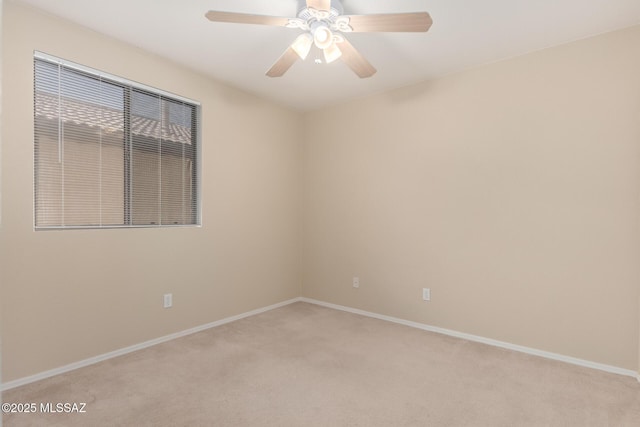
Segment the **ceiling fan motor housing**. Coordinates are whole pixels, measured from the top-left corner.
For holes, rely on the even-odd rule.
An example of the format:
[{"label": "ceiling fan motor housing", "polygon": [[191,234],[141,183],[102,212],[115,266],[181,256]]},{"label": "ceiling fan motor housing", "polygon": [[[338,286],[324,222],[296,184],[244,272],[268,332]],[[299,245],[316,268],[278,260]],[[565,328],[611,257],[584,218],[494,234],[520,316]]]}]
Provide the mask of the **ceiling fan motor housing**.
[{"label": "ceiling fan motor housing", "polygon": [[[305,0],[298,0],[298,10],[297,17],[305,21],[312,19],[313,17],[309,11]],[[339,0],[331,0],[331,6],[329,11],[330,15],[330,20],[334,19],[338,16],[342,15],[344,12],[343,6]]]}]

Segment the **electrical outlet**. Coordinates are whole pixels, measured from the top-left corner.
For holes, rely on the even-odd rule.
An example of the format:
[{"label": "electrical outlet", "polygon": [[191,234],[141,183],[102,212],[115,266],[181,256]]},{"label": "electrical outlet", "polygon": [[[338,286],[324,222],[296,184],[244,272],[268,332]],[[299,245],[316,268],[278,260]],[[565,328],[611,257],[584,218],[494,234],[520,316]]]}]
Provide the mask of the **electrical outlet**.
[{"label": "electrical outlet", "polygon": [[431,299],[431,297],[430,288],[423,288],[422,297],[424,301],[430,301]]},{"label": "electrical outlet", "polygon": [[359,277],[353,277],[353,279],[352,283],[354,288],[359,288],[360,282]]},{"label": "electrical outlet", "polygon": [[164,303],[163,307],[165,308],[169,308],[172,307],[172,294],[170,293],[168,294],[164,294]]}]

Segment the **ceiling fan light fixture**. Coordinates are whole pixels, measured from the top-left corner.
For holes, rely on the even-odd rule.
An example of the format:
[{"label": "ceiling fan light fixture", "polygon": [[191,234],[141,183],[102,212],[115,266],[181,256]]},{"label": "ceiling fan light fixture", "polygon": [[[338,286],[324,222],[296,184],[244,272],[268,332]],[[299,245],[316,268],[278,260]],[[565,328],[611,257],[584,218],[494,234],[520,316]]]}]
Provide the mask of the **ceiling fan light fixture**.
[{"label": "ceiling fan light fixture", "polygon": [[[376,74],[376,69],[367,60],[343,35],[351,32],[366,33],[412,33],[428,31],[433,22],[428,12],[386,13],[381,14],[345,15],[341,0],[297,0],[298,6],[296,17],[284,17],[213,10],[208,11],[205,15],[207,19],[213,22],[260,25],[291,28],[301,30],[304,34],[299,35],[265,74],[270,77],[281,77],[299,59],[305,60],[309,56],[312,44],[319,49],[313,53],[316,63],[330,63],[339,58],[360,78],[367,78]],[[319,51],[323,51],[323,56],[319,56]]]},{"label": "ceiling fan light fixture", "polygon": [[324,54],[325,61],[327,64],[333,62],[338,59],[342,56],[342,52],[341,51],[335,42],[334,41],[331,45],[323,50]]},{"label": "ceiling fan light fixture", "polygon": [[296,39],[291,46],[291,47],[302,60],[305,60],[309,53],[313,42],[313,37],[308,33],[304,33],[299,36]]},{"label": "ceiling fan light fixture", "polygon": [[326,49],[333,44],[333,35],[330,29],[325,25],[320,25],[313,29],[313,36],[314,44],[320,49]]}]

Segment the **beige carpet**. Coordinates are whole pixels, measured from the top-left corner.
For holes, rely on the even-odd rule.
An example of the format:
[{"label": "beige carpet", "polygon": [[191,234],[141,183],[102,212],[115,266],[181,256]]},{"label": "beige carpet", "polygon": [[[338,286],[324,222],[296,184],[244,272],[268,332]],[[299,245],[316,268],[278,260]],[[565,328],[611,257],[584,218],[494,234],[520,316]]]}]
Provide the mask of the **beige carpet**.
[{"label": "beige carpet", "polygon": [[640,384],[634,379],[556,362],[304,303],[297,303],[6,392],[3,397],[5,402],[87,402],[85,414],[25,414],[4,416],[5,427],[24,426],[452,426],[599,426],[640,426]]}]

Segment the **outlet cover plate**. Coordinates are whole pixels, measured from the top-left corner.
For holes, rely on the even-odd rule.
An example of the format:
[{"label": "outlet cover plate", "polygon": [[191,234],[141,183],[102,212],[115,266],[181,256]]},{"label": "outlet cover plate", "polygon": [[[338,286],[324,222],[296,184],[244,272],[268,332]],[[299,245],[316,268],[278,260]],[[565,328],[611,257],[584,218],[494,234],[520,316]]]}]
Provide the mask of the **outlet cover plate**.
[{"label": "outlet cover plate", "polygon": [[170,293],[168,294],[164,294],[163,301],[163,306],[164,308],[168,308],[172,307],[172,294]]}]

